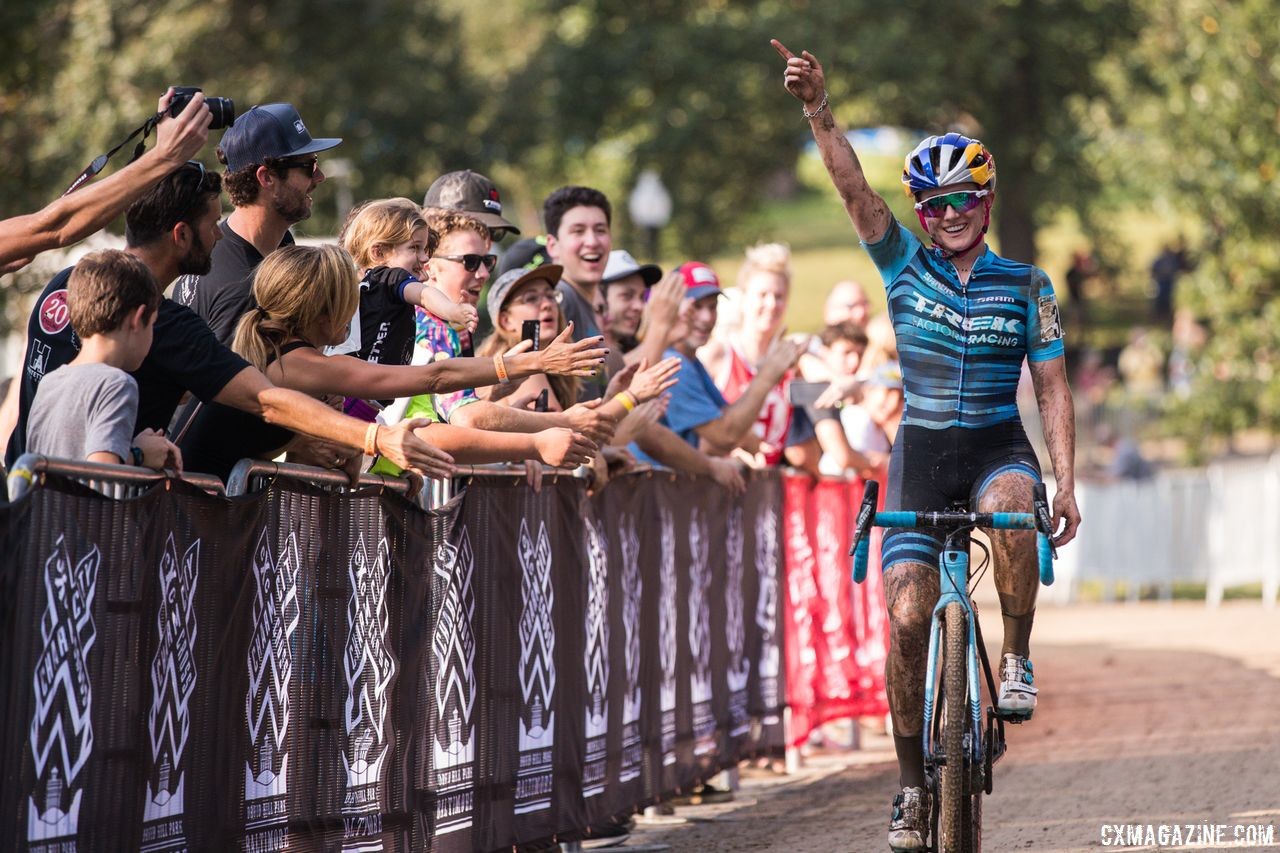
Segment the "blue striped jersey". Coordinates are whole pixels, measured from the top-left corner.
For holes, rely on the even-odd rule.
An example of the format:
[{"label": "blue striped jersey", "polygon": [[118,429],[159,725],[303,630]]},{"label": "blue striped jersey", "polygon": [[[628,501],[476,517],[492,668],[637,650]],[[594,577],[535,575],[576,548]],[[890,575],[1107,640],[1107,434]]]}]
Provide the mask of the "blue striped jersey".
[{"label": "blue striped jersey", "polygon": [[899,223],[895,223],[878,243],[864,245],[883,277],[901,365],[905,396],[904,423],[933,429],[986,427],[1017,419],[1016,391],[1024,357],[1036,363],[1063,356],[1062,327],[1051,282],[1041,268],[1001,258],[988,248],[976,261],[967,284],[962,285],[952,265]]}]

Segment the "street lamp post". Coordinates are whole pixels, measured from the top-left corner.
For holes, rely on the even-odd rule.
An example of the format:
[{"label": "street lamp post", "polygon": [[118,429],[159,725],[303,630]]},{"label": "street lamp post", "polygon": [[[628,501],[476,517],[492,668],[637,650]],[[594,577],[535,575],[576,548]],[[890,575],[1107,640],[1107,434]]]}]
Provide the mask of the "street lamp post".
[{"label": "street lamp post", "polygon": [[628,207],[632,221],[647,232],[648,240],[649,261],[657,262],[659,258],[659,232],[670,220],[672,209],[672,199],[656,171],[651,169],[645,169],[639,175],[635,186],[629,197]]}]

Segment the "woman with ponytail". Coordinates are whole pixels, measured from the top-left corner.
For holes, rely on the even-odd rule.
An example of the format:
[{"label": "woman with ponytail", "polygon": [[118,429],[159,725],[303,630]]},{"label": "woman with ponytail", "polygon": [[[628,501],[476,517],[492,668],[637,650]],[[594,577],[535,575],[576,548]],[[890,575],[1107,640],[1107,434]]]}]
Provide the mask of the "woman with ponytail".
[{"label": "woman with ponytail", "polygon": [[[275,384],[320,397],[392,398],[427,393],[439,393],[521,379],[539,373],[588,377],[600,367],[606,354],[599,337],[573,343],[568,329],[540,353],[521,351],[493,359],[457,358],[419,366],[384,366],[343,355],[325,356],[322,347],[342,342],[359,301],[358,276],[352,259],[340,246],[286,246],[267,256],[255,273],[253,292],[256,307],[245,313],[236,326],[232,348],[266,374]],[[272,458],[288,447],[295,434],[219,404],[208,404],[195,415],[180,444],[189,469],[226,477],[240,458]],[[554,465],[575,465],[592,454],[595,445],[567,429],[551,429],[531,434],[484,433],[436,424],[424,430],[436,446],[457,448],[454,461],[469,463],[540,458]],[[344,467],[347,458],[335,455],[334,467]]]}]

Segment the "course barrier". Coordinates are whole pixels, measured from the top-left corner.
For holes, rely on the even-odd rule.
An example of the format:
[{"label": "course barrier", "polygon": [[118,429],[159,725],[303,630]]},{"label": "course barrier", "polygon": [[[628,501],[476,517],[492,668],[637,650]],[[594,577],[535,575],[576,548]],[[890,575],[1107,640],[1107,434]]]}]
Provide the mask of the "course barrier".
[{"label": "course barrier", "polygon": [[30,476],[31,489],[0,511],[2,724],[0,731],[0,848],[19,850],[495,850],[547,838],[579,839],[585,828],[688,788],[749,755],[782,753],[784,708],[782,479],[775,473],[753,473],[747,493],[735,499],[709,481],[658,473],[625,476],[593,497],[572,477],[553,478],[536,494],[515,477],[474,474],[461,494],[437,510],[425,512],[381,481],[337,489],[298,482],[284,466],[254,474],[262,491],[225,498],[160,474],[115,501],[47,466]]},{"label": "course barrier", "polygon": [[874,528],[867,579],[861,584],[852,584],[849,551],[855,516],[862,499],[863,481],[832,478],[815,480],[804,474],[784,475],[784,523],[787,605],[785,609],[787,682],[787,704],[789,708],[788,747],[803,744],[813,729],[831,720],[864,716],[883,717],[888,711],[884,674],[888,640],[887,615],[879,566],[881,530]]},{"label": "course barrier", "polygon": [[1059,551],[1058,583],[1040,592],[1042,602],[1065,604],[1077,599],[1083,584],[1098,584],[1104,598],[1115,598],[1121,585],[1126,596],[1135,600],[1143,587],[1154,588],[1164,599],[1173,597],[1175,584],[1204,585],[1207,605],[1217,606],[1228,588],[1259,585],[1264,605],[1274,607],[1280,596],[1280,544],[1268,522],[1280,515],[1280,457],[1279,453],[1267,460],[1220,462],[1201,469],[1162,471],[1149,479],[1077,483],[1076,492],[1084,523],[1077,541]]}]

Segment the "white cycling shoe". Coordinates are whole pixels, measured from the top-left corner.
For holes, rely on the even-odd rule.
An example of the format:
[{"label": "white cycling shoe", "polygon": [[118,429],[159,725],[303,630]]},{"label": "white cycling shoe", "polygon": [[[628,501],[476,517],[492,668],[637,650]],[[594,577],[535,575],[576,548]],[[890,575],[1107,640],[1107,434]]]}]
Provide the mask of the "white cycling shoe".
[{"label": "white cycling shoe", "polygon": [[888,835],[888,843],[893,853],[906,853],[926,850],[931,817],[930,810],[930,796],[923,787],[906,787],[895,797]]},{"label": "white cycling shoe", "polygon": [[1027,658],[1013,654],[1005,654],[1002,659],[1000,669],[1001,682],[998,693],[997,708],[1003,713],[1029,719],[1036,708],[1038,691],[1034,684],[1034,677],[1032,664]]}]

